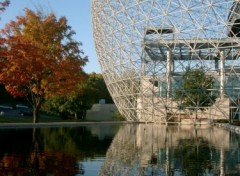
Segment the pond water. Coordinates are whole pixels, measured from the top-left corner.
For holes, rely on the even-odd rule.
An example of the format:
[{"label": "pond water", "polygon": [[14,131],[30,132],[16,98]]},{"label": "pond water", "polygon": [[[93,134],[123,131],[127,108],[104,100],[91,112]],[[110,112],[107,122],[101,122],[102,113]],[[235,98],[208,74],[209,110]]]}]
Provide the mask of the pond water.
[{"label": "pond water", "polygon": [[72,127],[36,128],[0,129],[0,175],[38,176],[78,176],[82,175],[91,176],[99,175],[104,176],[133,176],[137,175],[142,176],[154,175],[167,176],[180,176],[187,175],[191,176],[200,175],[228,175],[235,176],[240,175],[240,135],[228,131],[220,128],[208,126],[195,127],[193,126],[168,126],[148,124],[107,124],[103,125],[91,125]]}]

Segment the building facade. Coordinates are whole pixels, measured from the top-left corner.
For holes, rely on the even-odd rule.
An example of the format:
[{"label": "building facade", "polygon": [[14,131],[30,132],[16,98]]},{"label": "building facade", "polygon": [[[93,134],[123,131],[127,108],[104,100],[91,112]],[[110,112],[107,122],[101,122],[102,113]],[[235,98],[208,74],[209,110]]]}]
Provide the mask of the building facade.
[{"label": "building facade", "polygon": [[[92,23],[95,45],[99,61],[105,81],[114,101],[120,112],[128,121],[151,122],[158,122],[181,121],[185,119],[238,119],[240,87],[239,83],[240,71],[240,59],[239,55],[240,43],[240,5],[238,0],[214,0],[210,1],[204,0],[194,0],[188,1],[170,0],[92,0]],[[208,93],[206,99],[212,102],[207,105],[202,101],[197,101],[193,96],[189,96],[189,101],[193,102],[184,105],[174,93],[180,89],[187,98],[189,94],[186,88],[181,87],[184,81],[183,76],[188,69],[194,70],[202,69],[206,74],[214,79],[212,87],[206,87]],[[203,88],[202,85],[190,91],[201,98]],[[197,79],[193,84],[200,84]],[[214,100],[210,97],[215,94]]]}]

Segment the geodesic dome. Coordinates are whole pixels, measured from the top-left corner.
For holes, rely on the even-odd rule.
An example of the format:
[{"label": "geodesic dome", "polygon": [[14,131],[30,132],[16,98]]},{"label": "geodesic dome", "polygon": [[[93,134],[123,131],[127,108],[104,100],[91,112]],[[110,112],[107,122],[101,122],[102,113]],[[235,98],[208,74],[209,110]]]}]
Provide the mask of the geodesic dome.
[{"label": "geodesic dome", "polygon": [[[121,114],[129,121],[154,122],[180,121],[188,119],[238,119],[239,109],[240,82],[239,84],[240,68],[239,48],[240,46],[240,4],[239,0],[122,0],[92,0],[92,24],[96,50],[104,78],[111,95]],[[202,76],[195,76],[201,72]],[[193,81],[189,85],[189,79]],[[205,82],[202,80],[209,80]]]}]

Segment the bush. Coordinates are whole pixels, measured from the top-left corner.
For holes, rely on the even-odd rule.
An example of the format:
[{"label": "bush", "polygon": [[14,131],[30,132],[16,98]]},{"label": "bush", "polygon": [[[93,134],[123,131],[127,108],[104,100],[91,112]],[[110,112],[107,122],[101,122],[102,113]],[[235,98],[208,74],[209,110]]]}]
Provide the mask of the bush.
[{"label": "bush", "polygon": [[234,121],[230,123],[231,125],[240,126],[240,121]]},{"label": "bush", "polygon": [[215,123],[229,123],[229,120],[227,119],[217,119],[212,121]]},{"label": "bush", "polygon": [[118,111],[113,114],[113,119],[117,121],[125,121],[124,115],[123,117]]}]

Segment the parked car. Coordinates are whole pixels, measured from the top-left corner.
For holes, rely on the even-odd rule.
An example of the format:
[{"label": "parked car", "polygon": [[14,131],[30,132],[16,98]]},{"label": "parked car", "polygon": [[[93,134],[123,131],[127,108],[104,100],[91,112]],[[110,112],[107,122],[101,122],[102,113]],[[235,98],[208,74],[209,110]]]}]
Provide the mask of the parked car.
[{"label": "parked car", "polygon": [[2,109],[7,109],[11,110],[14,109],[13,106],[12,106],[8,104],[1,104],[0,107]]},{"label": "parked car", "polygon": [[33,112],[31,108],[24,108],[20,109],[18,113],[20,114],[18,115],[25,116],[32,116],[33,114]]},{"label": "parked car", "polygon": [[27,105],[21,104],[16,104],[16,108],[29,108]]}]

